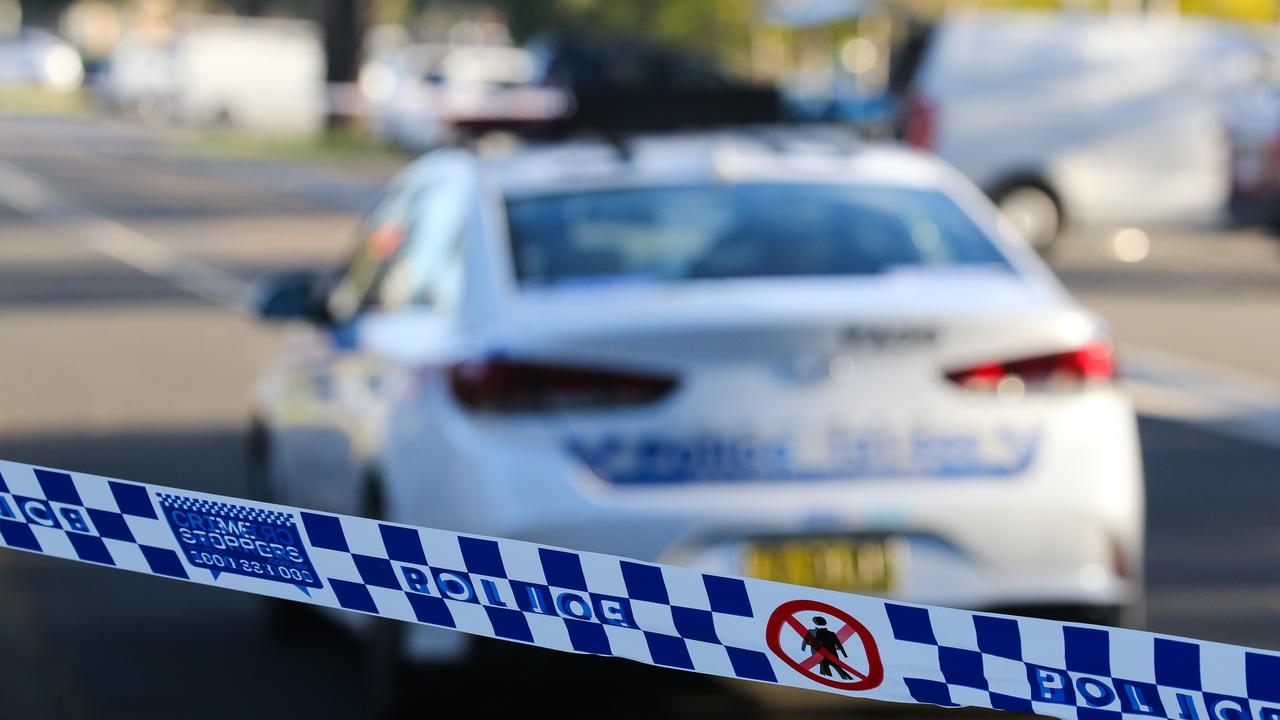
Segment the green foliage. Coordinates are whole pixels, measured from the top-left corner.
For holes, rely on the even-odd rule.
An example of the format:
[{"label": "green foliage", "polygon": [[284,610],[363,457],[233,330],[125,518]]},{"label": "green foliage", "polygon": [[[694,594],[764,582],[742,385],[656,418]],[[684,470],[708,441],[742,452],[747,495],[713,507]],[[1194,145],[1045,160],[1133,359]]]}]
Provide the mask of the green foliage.
[{"label": "green foliage", "polygon": [[1280,19],[1280,3],[1275,0],[1180,0],[1183,12],[1221,17],[1237,20],[1257,22],[1272,22]]},{"label": "green foliage", "polygon": [[754,2],[750,0],[645,0],[630,2],[615,0],[500,0],[495,3],[506,12],[514,35],[519,41],[549,27],[569,31],[587,31],[615,34],[639,35],[669,40],[696,47],[719,48],[723,40],[733,41],[735,35],[745,39],[747,28],[754,16]]},{"label": "green foliage", "polygon": [[24,24],[33,24],[53,26],[62,12],[70,4],[70,0],[19,0]]}]

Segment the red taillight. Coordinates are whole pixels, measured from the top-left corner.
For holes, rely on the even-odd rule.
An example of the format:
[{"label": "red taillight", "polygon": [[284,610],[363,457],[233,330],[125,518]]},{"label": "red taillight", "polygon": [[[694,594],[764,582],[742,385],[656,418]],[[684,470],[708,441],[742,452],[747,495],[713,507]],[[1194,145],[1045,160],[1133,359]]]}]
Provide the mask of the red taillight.
[{"label": "red taillight", "polygon": [[924,149],[934,149],[937,140],[938,122],[938,115],[937,110],[933,103],[918,93],[911,93],[906,100],[904,109],[902,131],[902,138],[904,142],[913,146]]},{"label": "red taillight", "polygon": [[1000,363],[987,363],[949,372],[945,375],[950,381],[970,389],[991,391],[996,389],[1005,378],[1016,378],[1026,386],[1074,386],[1089,381],[1103,381],[1113,379],[1115,371],[1110,343],[1103,341],[1095,341],[1075,350]]},{"label": "red taillight", "polygon": [[500,412],[529,412],[559,409],[615,407],[655,402],[670,393],[677,385],[676,380],[669,377],[631,372],[572,366],[545,364],[493,357],[459,363],[449,369],[450,386],[454,395],[462,405],[472,410]]}]

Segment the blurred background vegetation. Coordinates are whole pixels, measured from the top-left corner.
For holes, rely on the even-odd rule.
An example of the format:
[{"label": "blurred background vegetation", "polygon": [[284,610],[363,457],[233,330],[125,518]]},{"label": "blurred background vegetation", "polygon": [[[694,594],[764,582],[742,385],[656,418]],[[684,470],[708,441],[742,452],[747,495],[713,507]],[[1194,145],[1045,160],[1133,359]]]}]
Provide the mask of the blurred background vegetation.
[{"label": "blurred background vegetation", "polygon": [[[647,0],[623,3],[616,0],[19,0],[23,23],[57,27],[69,10],[103,14],[106,7],[128,16],[151,15],[184,11],[315,19],[331,27],[325,35],[332,44],[359,43],[359,30],[376,24],[395,23],[411,29],[431,27],[441,18],[473,15],[486,9],[504,16],[515,41],[521,43],[545,28],[612,34],[642,34],[713,55],[732,68],[749,68],[752,32],[846,34],[854,28],[834,23],[812,28],[759,27],[770,6],[788,6],[787,0]],[[1100,11],[1149,10],[1211,16],[1256,23],[1280,21],[1280,0],[891,0],[885,3],[927,17],[958,7],[1034,9],[1090,9]],[[340,80],[354,72],[338,72]]]},{"label": "blurred background vegetation", "polygon": [[[1181,14],[1243,22],[1280,37],[1280,0],[512,0],[0,0],[0,41],[24,27],[43,27],[68,40],[84,63],[85,86],[92,86],[123,38],[130,35],[160,49],[184,16],[233,15],[255,18],[293,18],[311,21],[323,55],[322,75],[330,96],[329,127],[345,127],[352,116],[349,88],[356,87],[370,58],[387,57],[398,47],[419,44],[518,46],[552,32],[562,39],[588,36],[631,39],[647,45],[664,44],[684,50],[695,62],[718,67],[730,75],[802,93],[872,93],[893,84],[886,57],[923,23],[959,9],[1000,9],[1053,12]],[[251,62],[271,62],[265,56]]]}]

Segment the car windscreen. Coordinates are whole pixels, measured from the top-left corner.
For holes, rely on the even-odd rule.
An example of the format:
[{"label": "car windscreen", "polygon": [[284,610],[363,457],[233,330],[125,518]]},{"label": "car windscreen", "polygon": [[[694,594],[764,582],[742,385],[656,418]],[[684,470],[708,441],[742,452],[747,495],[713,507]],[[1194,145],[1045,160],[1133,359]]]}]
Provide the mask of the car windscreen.
[{"label": "car windscreen", "polygon": [[1010,267],[991,239],[947,195],[933,190],[841,184],[785,184],[737,184],[634,188],[544,196],[510,201],[507,211],[515,268],[522,287],[628,281],[675,282],[684,280],[800,276],[864,276],[890,272],[896,269],[948,266]]}]

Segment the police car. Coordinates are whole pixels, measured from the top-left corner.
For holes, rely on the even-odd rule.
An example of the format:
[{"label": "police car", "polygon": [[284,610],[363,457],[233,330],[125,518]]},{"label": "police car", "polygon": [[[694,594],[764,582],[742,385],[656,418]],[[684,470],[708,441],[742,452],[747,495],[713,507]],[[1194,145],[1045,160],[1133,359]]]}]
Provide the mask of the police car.
[{"label": "police car", "polygon": [[[1143,487],[1133,405],[1115,385],[1111,345],[1103,322],[1076,304],[979,191],[944,163],[909,148],[855,142],[838,133],[784,128],[707,131],[430,152],[397,176],[365,221],[350,259],[333,274],[279,276],[261,286],[264,317],[291,320],[283,350],[258,385],[252,475],[258,497],[303,507],[541,543],[919,602],[1108,622],[1124,622],[1142,602]],[[467,656],[469,636],[418,626],[370,631],[371,645],[392,659],[451,663]],[[339,620],[363,630],[369,618],[341,613]]]}]

